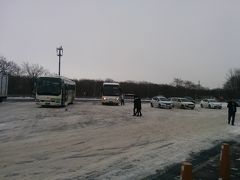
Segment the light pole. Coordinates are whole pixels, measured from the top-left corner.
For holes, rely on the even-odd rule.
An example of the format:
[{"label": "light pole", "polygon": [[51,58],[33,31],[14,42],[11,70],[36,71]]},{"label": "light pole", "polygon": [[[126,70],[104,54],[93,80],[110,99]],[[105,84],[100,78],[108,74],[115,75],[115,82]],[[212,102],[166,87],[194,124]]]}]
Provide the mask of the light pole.
[{"label": "light pole", "polygon": [[56,48],[57,54],[58,57],[59,55],[59,70],[58,74],[60,77],[60,72],[61,60],[61,56],[63,56],[63,49],[61,45],[59,48]]}]

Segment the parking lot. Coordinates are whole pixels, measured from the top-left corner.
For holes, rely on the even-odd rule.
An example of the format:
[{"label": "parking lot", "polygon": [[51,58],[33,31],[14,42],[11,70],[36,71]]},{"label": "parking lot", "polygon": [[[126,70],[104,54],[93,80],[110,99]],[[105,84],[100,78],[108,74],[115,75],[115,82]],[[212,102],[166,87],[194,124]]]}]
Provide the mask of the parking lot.
[{"label": "parking lot", "polygon": [[198,104],[194,110],[151,108],[149,103],[143,103],[142,108],[143,117],[138,117],[132,116],[133,103],[128,103],[124,106],[104,106],[97,102],[83,102],[79,101],[65,108],[42,108],[38,106],[33,102],[5,102],[0,104],[0,179],[95,179],[141,179],[173,163],[180,162],[189,157],[190,154],[212,147],[218,142],[233,140],[240,134],[240,112],[236,113],[236,126],[227,125],[227,109],[225,103],[222,109],[213,109],[201,108]]}]

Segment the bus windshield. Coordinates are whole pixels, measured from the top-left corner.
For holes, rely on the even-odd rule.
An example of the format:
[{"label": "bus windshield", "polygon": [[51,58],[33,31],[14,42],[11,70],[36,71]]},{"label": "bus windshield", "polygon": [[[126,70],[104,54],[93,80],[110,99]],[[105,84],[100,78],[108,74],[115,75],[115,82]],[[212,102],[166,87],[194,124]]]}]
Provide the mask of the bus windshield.
[{"label": "bus windshield", "polygon": [[37,84],[37,94],[42,95],[60,95],[61,93],[61,79],[48,77],[41,77],[43,78],[39,78]]},{"label": "bus windshield", "polygon": [[104,85],[103,88],[103,96],[120,96],[120,87],[117,85]]}]

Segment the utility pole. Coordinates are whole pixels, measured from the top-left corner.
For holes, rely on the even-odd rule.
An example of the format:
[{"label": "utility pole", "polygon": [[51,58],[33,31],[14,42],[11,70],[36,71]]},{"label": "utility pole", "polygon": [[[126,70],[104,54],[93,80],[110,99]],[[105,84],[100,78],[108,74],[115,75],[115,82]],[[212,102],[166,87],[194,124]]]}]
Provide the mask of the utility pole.
[{"label": "utility pole", "polygon": [[59,68],[58,75],[60,76],[61,60],[61,56],[63,56],[63,49],[61,45],[59,48],[56,48],[57,54],[58,57],[59,55]]}]

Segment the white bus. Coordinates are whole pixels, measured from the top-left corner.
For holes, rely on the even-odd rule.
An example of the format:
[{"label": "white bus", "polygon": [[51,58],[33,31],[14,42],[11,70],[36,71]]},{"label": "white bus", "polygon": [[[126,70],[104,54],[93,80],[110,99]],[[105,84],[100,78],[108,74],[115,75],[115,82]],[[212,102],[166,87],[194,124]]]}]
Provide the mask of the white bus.
[{"label": "white bus", "polygon": [[47,76],[43,77],[39,77],[37,81],[36,92],[36,100],[38,105],[45,106],[65,106],[72,103],[76,95],[76,83],[73,81],[64,77],[60,76]]},{"label": "white bus", "polygon": [[103,82],[102,95],[102,104],[112,104],[119,105],[121,102],[121,93],[122,95],[121,89],[119,83],[109,83],[105,82],[104,84]]}]

